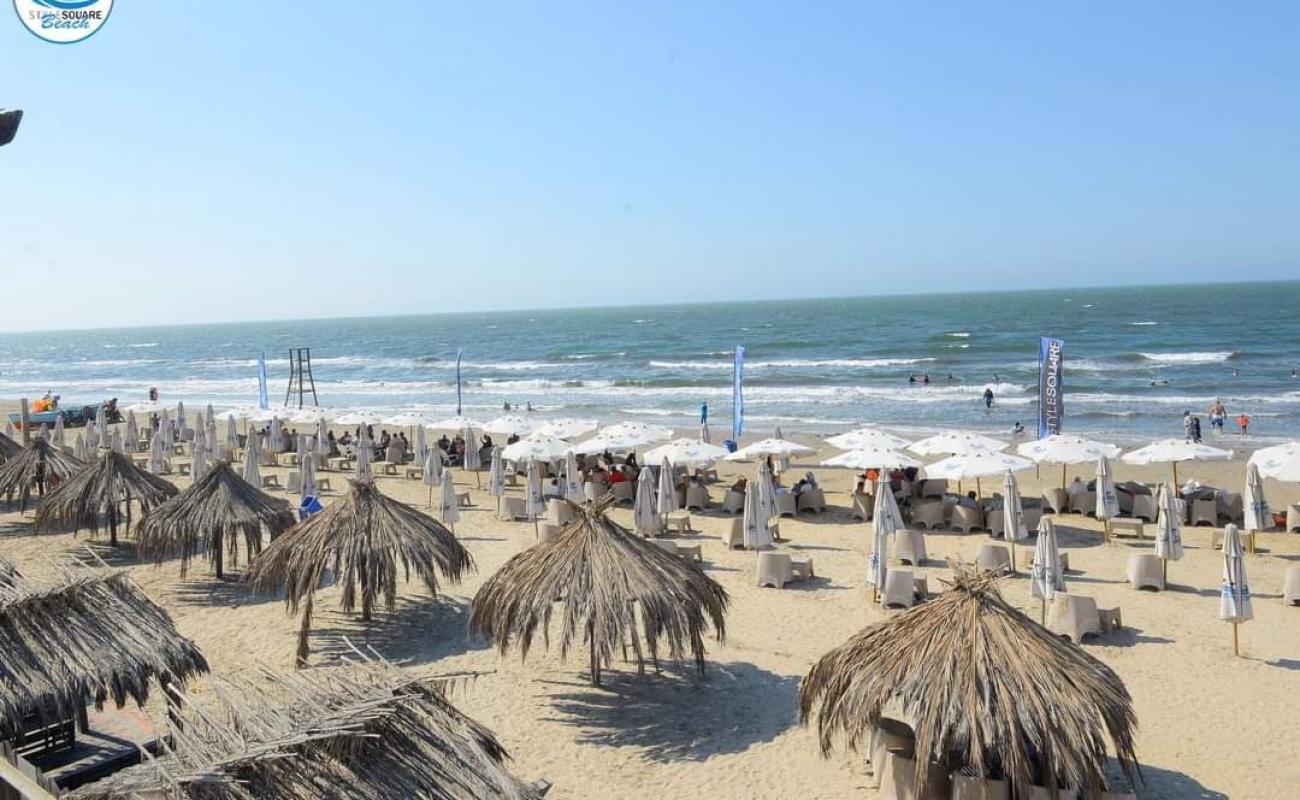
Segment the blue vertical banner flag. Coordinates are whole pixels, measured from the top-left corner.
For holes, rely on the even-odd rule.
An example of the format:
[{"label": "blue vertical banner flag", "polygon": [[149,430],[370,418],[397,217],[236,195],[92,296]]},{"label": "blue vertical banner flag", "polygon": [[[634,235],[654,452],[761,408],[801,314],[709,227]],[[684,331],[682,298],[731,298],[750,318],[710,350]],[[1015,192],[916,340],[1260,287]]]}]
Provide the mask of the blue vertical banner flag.
[{"label": "blue vertical banner flag", "polygon": [[735,346],[733,373],[733,411],[732,440],[739,444],[743,430],[743,419],[744,413],[743,390],[744,346]]},{"label": "blue vertical banner flag", "polygon": [[463,348],[458,348],[456,363],[456,413],[458,416],[462,414],[462,392],[461,369],[461,361],[463,352]]},{"label": "blue vertical banner flag", "polygon": [[1063,381],[1064,341],[1059,339],[1050,337],[1040,337],[1039,416],[1038,434],[1040,438],[1060,433],[1064,410],[1063,402],[1064,388]]},{"label": "blue vertical banner flag", "polygon": [[259,409],[269,409],[266,368],[265,353],[261,351],[258,358],[259,405]]}]

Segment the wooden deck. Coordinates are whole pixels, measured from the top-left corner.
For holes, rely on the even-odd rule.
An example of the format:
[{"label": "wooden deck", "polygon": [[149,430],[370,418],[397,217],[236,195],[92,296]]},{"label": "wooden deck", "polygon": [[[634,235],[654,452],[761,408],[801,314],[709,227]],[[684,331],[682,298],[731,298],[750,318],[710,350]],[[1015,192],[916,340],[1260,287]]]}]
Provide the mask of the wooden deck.
[{"label": "wooden deck", "polygon": [[92,708],[87,711],[88,730],[77,733],[74,745],[70,748],[48,752],[28,758],[31,764],[41,770],[44,776],[66,790],[88,783],[126,767],[139,763],[141,749],[157,752],[162,734],[144,712],[133,708],[97,711]]}]

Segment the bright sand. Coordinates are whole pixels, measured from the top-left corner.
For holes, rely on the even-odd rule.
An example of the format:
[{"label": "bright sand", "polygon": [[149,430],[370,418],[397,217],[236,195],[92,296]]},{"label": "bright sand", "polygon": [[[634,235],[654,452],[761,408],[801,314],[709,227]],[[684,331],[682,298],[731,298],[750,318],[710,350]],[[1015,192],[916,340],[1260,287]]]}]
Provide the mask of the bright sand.
[{"label": "bright sand", "polygon": [[[871,604],[864,580],[871,528],[848,514],[849,471],[818,469],[832,510],[781,522],[787,549],[812,556],[818,580],[780,590],[754,587],[755,553],[726,550],[719,540],[731,521],[719,513],[694,514],[708,573],[731,593],[725,644],[710,643],[707,675],[701,682],[688,670],[636,678],[634,669],[608,673],[606,688],[594,690],[583,681],[585,650],[565,662],[539,644],[523,664],[515,651],[506,657],[465,635],[468,603],[481,582],[511,556],[535,541],[531,523],[497,521],[493,499],[457,470],[456,483],[471,492],[475,507],[464,513],[455,530],[476,559],[478,572],[434,601],[410,585],[404,588],[398,613],[379,615],[369,639],[357,619],[336,612],[337,588],[320,592],[312,644],[314,664],[343,648],[342,636],[424,672],[485,671],[455,698],[460,707],[495,730],[513,757],[513,770],[527,781],[543,777],[553,781],[552,798],[732,797],[737,798],[841,798],[874,796],[863,758],[840,752],[822,759],[813,730],[800,726],[797,715],[798,682],[818,657],[864,626],[892,615]],[[1140,797],[1294,797],[1300,782],[1296,721],[1300,719],[1300,608],[1283,608],[1280,593],[1285,567],[1300,564],[1300,535],[1261,533],[1260,554],[1247,559],[1256,619],[1241,628],[1241,658],[1232,657],[1231,627],[1217,619],[1222,556],[1209,547],[1211,528],[1185,529],[1186,556],[1168,567],[1172,588],[1159,594],[1133,591],[1123,579],[1126,557],[1153,545],[1125,538],[1101,545],[1096,522],[1071,515],[1058,530],[1070,558],[1069,591],[1094,596],[1101,607],[1121,606],[1126,630],[1086,644],[1086,650],[1118,671],[1133,697],[1139,725],[1137,748],[1146,782]],[[232,675],[259,665],[290,668],[298,623],[275,598],[250,596],[241,585],[212,580],[205,561],[196,562],[183,583],[174,562],[140,565],[129,542],[115,552],[101,541],[92,544],[107,560],[131,569],[137,581],[172,614],[180,630],[199,644],[217,675]],[[30,573],[40,573],[53,555],[85,547],[87,535],[30,536],[23,514],[0,513],[0,554]],[[933,563],[922,568],[933,590],[942,587],[947,557],[971,559],[986,534],[926,534]],[[1241,491],[1245,463],[1182,464],[1180,477]],[[1001,583],[1006,597],[1035,618],[1039,612],[1024,571],[1033,550],[1018,547],[1020,574]],[[414,479],[380,478],[384,492],[423,508],[428,490]],[[1060,468],[1044,466],[1041,477],[1025,472],[1020,485],[1028,497],[1060,482]],[[1155,481],[1167,477],[1167,467],[1134,468],[1119,464],[1117,478]],[[1300,500],[1296,488],[1267,482],[1273,508]],[[755,464],[724,464],[720,471],[726,484]],[[819,455],[795,463],[795,475],[834,452],[824,449]],[[612,517],[630,526],[630,510],[619,507]],[[338,491],[345,476],[325,473]],[[710,494],[719,502],[725,487],[714,484]],[[1076,473],[1091,478],[1090,464]]]}]

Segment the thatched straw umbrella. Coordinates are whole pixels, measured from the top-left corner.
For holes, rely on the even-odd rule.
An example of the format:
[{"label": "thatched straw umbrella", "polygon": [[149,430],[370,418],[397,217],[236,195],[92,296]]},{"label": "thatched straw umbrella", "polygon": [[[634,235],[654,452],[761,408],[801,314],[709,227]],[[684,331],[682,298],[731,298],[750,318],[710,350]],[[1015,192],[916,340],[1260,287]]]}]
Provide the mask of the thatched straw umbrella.
[{"label": "thatched straw umbrella", "polygon": [[822,751],[828,753],[836,736],[843,736],[851,749],[864,744],[884,716],[910,720],[915,735],[916,795],[925,796],[929,762],[987,777],[1004,776],[1016,796],[1027,794],[1032,786],[1057,786],[1092,797],[1104,790],[1107,733],[1131,783],[1137,766],[1134,744],[1135,717],[1130,696],[1115,672],[1079,647],[1052,634],[1003,600],[992,576],[958,562],[951,588],[939,597],[891,619],[869,626],[821,658],[804,680],[801,689],[801,715],[805,723],[815,712]]},{"label": "thatched straw umbrella", "polygon": [[170,733],[172,745],[164,755],[78,789],[69,796],[81,800],[121,800],[144,797],[189,798],[208,800],[297,800],[327,796],[339,800],[418,797],[433,800],[539,800],[545,789],[522,783],[503,766],[507,754],[491,732],[455,708],[444,695],[440,679],[421,678],[387,664],[371,663],[284,674],[264,670],[259,680],[220,681],[215,690],[217,708],[188,707]]},{"label": "thatched straw umbrella", "polygon": [[207,549],[217,577],[223,578],[223,565],[228,556],[231,565],[237,564],[241,535],[250,558],[261,551],[263,527],[274,537],[293,526],[296,520],[287,502],[269,495],[246,482],[235,473],[227,462],[218,462],[197,481],[179,494],[150,511],[136,527],[139,554],[158,563],[171,554],[179,555],[181,575],[185,577],[189,562],[197,552]]},{"label": "thatched straw umbrella", "polygon": [[47,724],[79,716],[89,697],[99,706],[111,699],[119,708],[130,698],[141,704],[147,699],[153,678],[161,683],[182,682],[209,669],[205,658],[191,641],[181,636],[165,611],[147,598],[124,571],[78,567],[64,569],[56,581],[44,586],[22,577],[0,588],[0,652],[5,653],[0,674],[0,741],[11,740],[33,716]]},{"label": "thatched straw umbrella", "polygon": [[65,481],[85,468],[84,463],[66,454],[40,437],[34,437],[23,449],[0,464],[0,490],[10,501],[16,493],[19,497],[20,508],[25,509],[34,486],[43,497],[47,483],[52,484],[56,481]]},{"label": "thatched straw umbrella", "polygon": [[432,594],[438,593],[437,572],[450,582],[458,582],[465,571],[474,567],[472,557],[451,532],[439,522],[380,492],[372,481],[353,481],[344,497],[278,537],[253,560],[247,577],[260,591],[283,587],[290,613],[296,613],[300,604],[304,606],[297,653],[300,664],[306,661],[314,595],[326,570],[332,568],[342,588],[341,606],[348,613],[360,603],[363,620],[370,621],[378,601],[389,611],[395,610],[399,573],[409,579],[412,570]]},{"label": "thatched straw umbrella", "polygon": [[117,529],[120,507],[124,507],[126,523],[131,521],[131,501],[135,500],[145,512],[179,493],[174,485],[135,466],[128,456],[110,450],[102,450],[91,464],[63,483],[43,500],[37,512],[35,521],[37,530],[55,530],[71,522],[75,529],[86,527],[98,534],[101,514],[108,518],[111,545],[117,545]]},{"label": "thatched straw umbrella", "polygon": [[672,661],[680,663],[688,651],[702,674],[705,663],[704,632],[711,622],[718,642],[725,637],[724,614],[728,604],[727,592],[695,565],[648,542],[610,520],[605,513],[612,499],[593,504],[569,504],[575,519],[555,537],[515,555],[481,587],[473,600],[469,624],[471,632],[488,635],[504,655],[513,643],[525,658],[539,627],[549,647],[549,625],[555,601],[564,601],[559,649],[564,657],[577,640],[588,643],[591,683],[600,685],[601,668],[610,664],[613,652],[631,642],[640,675],[644,673],[645,653],[658,665],[660,638],[666,641]]},{"label": "thatched straw umbrella", "polygon": [[5,434],[0,433],[0,463],[17,454],[22,448],[20,444]]}]

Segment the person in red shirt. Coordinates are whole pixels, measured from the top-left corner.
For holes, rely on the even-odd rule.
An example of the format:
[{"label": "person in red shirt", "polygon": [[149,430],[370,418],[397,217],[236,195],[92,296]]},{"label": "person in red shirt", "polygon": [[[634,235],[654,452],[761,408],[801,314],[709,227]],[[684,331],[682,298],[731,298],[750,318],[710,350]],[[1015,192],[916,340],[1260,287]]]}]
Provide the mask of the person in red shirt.
[{"label": "person in red shirt", "polygon": [[628,480],[627,476],[619,469],[613,469],[609,471],[608,480],[610,484],[615,484],[625,482]]}]

